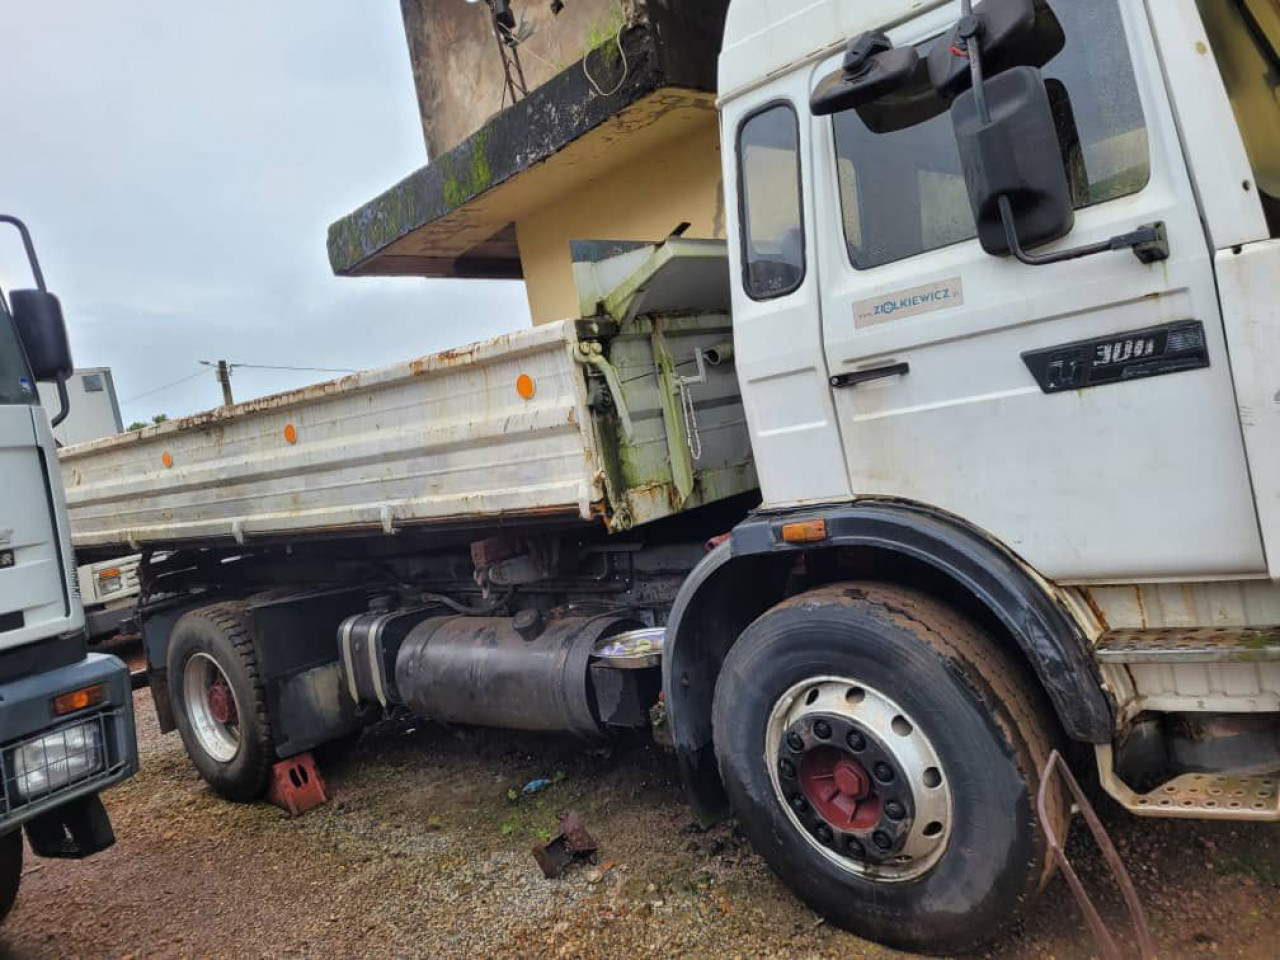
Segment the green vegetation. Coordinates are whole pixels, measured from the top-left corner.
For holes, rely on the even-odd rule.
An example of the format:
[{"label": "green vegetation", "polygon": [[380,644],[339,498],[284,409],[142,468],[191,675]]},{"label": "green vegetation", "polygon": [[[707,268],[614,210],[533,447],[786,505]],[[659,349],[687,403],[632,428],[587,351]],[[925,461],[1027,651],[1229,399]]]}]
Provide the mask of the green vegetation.
[{"label": "green vegetation", "polygon": [[[444,197],[447,205],[453,210],[488,189],[493,184],[493,174],[487,155],[489,130],[482,127],[463,148],[439,159],[444,179]],[[465,151],[469,154],[462,164],[458,162],[457,154]]]},{"label": "green vegetation", "polygon": [[620,51],[615,40],[626,25],[627,19],[621,0],[615,0],[607,20],[598,21],[592,24],[588,33],[586,57],[597,50],[602,50],[602,58],[606,68],[613,69],[620,61]]}]

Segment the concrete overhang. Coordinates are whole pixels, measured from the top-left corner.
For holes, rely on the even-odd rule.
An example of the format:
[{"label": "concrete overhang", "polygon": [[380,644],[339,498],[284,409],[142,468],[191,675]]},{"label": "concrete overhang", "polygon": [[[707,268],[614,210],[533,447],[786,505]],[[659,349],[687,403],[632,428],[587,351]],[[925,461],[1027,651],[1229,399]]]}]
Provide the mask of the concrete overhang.
[{"label": "concrete overhang", "polygon": [[664,145],[715,124],[714,60],[705,49],[676,56],[659,41],[651,25],[629,28],[622,36],[623,54],[612,75],[590,80],[579,62],[492,119],[464,142],[329,228],[328,251],[334,273],[349,276],[403,276],[518,279],[523,275],[514,224],[569,193],[627,163],[651,156]]}]

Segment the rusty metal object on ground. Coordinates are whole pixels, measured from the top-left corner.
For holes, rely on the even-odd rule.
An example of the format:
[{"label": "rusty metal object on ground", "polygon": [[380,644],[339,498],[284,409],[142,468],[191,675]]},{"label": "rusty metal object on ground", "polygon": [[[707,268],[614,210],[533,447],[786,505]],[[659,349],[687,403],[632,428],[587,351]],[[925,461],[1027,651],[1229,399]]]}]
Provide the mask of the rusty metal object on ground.
[{"label": "rusty metal object on ground", "polygon": [[324,784],[311,753],[305,753],[277,763],[273,766],[267,794],[268,801],[288,812],[290,816],[295,817],[327,802]]},{"label": "rusty metal object on ground", "polygon": [[1065,854],[1065,838],[1056,835],[1047,812],[1047,794],[1054,775],[1059,774],[1068,787],[1076,807],[1084,818],[1119,886],[1129,911],[1140,957],[1144,960],[1155,960],[1156,953],[1147,919],[1135,887],[1116,849],[1074,776],[1058,751],[1053,750],[1042,772],[1037,797],[1037,812],[1050,849],[1067,883],[1085,915],[1087,922],[1105,960],[1122,960],[1123,954]]},{"label": "rusty metal object on ground", "polygon": [[559,876],[576,860],[586,860],[598,851],[598,843],[586,829],[580,814],[570,811],[559,818],[560,834],[545,844],[536,845],[531,852],[546,877],[551,880]]}]

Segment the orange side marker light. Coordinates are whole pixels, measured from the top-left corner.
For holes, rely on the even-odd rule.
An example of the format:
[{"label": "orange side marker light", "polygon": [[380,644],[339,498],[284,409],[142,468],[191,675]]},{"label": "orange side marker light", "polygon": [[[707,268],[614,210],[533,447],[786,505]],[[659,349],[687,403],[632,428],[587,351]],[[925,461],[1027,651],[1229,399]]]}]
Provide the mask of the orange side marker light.
[{"label": "orange side marker light", "polygon": [[783,525],[781,529],[781,536],[783,541],[791,544],[820,542],[827,539],[827,529],[825,519],[790,523]]}]

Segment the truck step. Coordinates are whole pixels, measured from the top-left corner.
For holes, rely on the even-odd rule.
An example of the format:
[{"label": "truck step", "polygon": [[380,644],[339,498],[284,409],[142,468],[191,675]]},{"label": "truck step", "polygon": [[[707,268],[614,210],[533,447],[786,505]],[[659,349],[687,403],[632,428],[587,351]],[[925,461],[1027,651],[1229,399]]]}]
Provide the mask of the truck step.
[{"label": "truck step", "polygon": [[1200,774],[1183,774],[1147,794],[1135,795],[1131,811],[1142,815],[1176,817],[1271,821],[1280,820],[1280,789],[1276,777]]},{"label": "truck step", "polygon": [[1135,664],[1156,663],[1261,662],[1280,660],[1280,626],[1272,627],[1174,628],[1116,629],[1103,634],[1095,647],[1095,657],[1100,662]]},{"label": "truck step", "polygon": [[1250,775],[1244,774],[1187,773],[1178,776],[1147,793],[1136,793],[1114,773],[1114,756],[1110,745],[1097,745],[1095,749],[1101,785],[1110,795],[1130,812],[1140,816],[1155,817],[1264,822],[1280,822],[1280,775],[1275,773]]}]

